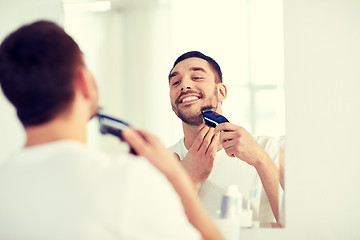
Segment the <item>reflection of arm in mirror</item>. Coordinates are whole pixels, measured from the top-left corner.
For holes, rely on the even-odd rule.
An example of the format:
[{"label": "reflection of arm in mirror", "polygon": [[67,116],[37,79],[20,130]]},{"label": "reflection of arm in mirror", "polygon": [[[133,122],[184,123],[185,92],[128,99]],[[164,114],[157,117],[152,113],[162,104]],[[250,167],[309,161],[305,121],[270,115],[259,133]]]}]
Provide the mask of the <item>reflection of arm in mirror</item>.
[{"label": "reflection of arm in mirror", "polygon": [[285,187],[284,166],[284,151],[280,146],[279,151],[279,165],[280,177],[279,175],[280,181],[279,179],[282,188],[284,191]]},{"label": "reflection of arm in mirror", "polygon": [[[228,122],[222,123],[213,128],[209,128],[204,124],[201,110],[205,108],[222,114],[222,101],[226,99],[227,89],[222,80],[222,75],[220,67],[213,59],[197,51],[193,51],[181,55],[175,62],[169,75],[170,98],[173,111],[182,121],[184,138],[170,148],[178,156],[194,183],[201,199],[210,213],[214,215],[220,206],[221,197],[229,185],[236,184],[238,188],[244,197],[244,202],[248,202],[254,213],[253,219],[262,223],[271,223],[279,220],[279,198],[282,199],[283,187],[283,174],[279,172],[279,160],[283,155],[278,143],[275,139],[266,137],[254,137],[245,129]],[[253,198],[247,198],[252,189],[258,189],[259,194]],[[283,172],[283,164],[280,164],[280,170]],[[261,180],[260,184],[257,179]]]},{"label": "reflection of arm in mirror", "polygon": [[215,128],[215,132],[220,134],[220,143],[229,157],[236,157],[241,160],[252,166],[256,169],[269,200],[272,210],[277,221],[279,218],[279,196],[278,192],[279,178],[279,169],[266,151],[258,144],[250,133],[245,129],[230,123],[222,123]]}]

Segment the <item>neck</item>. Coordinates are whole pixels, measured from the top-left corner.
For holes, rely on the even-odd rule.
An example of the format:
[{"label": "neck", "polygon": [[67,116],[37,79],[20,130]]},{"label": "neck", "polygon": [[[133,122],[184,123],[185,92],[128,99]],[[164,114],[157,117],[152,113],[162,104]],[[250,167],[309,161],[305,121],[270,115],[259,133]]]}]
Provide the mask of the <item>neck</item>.
[{"label": "neck", "polygon": [[36,126],[26,127],[25,129],[27,137],[27,141],[26,142],[25,147],[28,147],[51,142],[62,140],[74,140],[86,143],[86,124],[78,119],[68,116],[60,116],[44,124]]},{"label": "neck", "polygon": [[201,129],[204,127],[204,124],[202,124],[199,126],[195,126],[189,125],[183,122],[182,121],[184,136],[184,141],[186,149],[188,149],[188,151],[194,142]]},{"label": "neck", "polygon": [[[206,124],[202,124],[199,126],[193,126],[183,123],[184,139],[184,143],[187,150],[189,150],[193,144],[196,138],[201,130],[205,125]],[[219,142],[217,151],[221,150],[222,148],[222,146]]]},{"label": "neck", "polygon": [[[198,126],[195,126],[187,124],[183,122],[182,123],[184,135],[184,141],[186,149],[188,149],[188,151],[193,144],[196,138],[201,130],[205,125],[204,123]],[[220,114],[222,114],[222,108],[220,103],[215,111]],[[219,145],[218,151],[222,148],[220,144]]]}]

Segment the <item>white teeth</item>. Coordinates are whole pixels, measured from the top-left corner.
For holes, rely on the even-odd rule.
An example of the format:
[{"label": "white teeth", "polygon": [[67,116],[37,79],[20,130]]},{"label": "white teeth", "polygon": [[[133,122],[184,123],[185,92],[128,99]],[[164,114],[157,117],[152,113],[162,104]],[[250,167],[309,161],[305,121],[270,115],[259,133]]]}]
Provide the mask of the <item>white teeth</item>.
[{"label": "white teeth", "polygon": [[185,98],[182,100],[182,103],[189,101],[196,100],[199,98],[194,96],[190,96]]}]

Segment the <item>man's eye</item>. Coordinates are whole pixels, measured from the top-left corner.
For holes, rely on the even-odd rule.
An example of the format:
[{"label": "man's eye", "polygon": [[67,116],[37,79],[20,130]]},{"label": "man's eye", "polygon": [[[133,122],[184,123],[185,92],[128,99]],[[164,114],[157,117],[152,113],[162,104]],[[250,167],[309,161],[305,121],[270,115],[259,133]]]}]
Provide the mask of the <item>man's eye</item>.
[{"label": "man's eye", "polygon": [[181,82],[180,81],[176,81],[171,85],[173,86],[177,85]]},{"label": "man's eye", "polygon": [[193,77],[193,80],[199,80],[203,78],[200,77]]}]

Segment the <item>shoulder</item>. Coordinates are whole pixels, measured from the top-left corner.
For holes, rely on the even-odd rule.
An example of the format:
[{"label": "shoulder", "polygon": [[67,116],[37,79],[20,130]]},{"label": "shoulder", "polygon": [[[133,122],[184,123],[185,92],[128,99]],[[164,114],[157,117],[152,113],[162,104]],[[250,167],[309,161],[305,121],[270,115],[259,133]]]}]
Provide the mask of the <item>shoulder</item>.
[{"label": "shoulder", "polygon": [[255,136],[255,140],[259,143],[258,144],[264,148],[279,147],[281,147],[284,141],[284,137],[279,137],[261,136]]},{"label": "shoulder", "polygon": [[276,164],[278,164],[280,153],[280,149],[283,149],[285,138],[286,137],[278,137],[260,136],[256,136],[255,139],[258,143],[269,155]]},{"label": "shoulder", "polygon": [[169,149],[173,151],[173,152],[180,151],[184,145],[184,138],[181,138],[178,142],[169,147]]},{"label": "shoulder", "polygon": [[175,153],[179,156],[181,160],[184,158],[188,151],[185,146],[184,142],[184,138],[181,138],[178,142],[170,147],[169,146],[169,150]]}]

